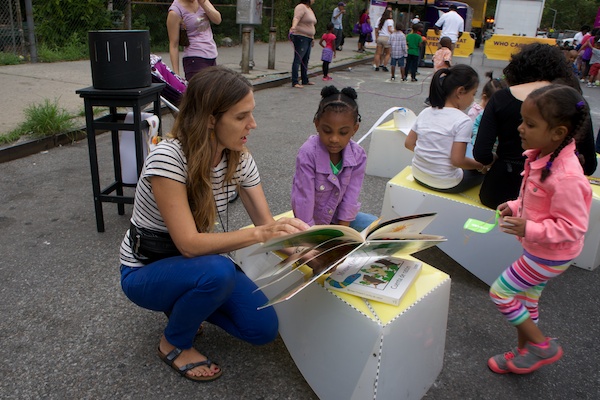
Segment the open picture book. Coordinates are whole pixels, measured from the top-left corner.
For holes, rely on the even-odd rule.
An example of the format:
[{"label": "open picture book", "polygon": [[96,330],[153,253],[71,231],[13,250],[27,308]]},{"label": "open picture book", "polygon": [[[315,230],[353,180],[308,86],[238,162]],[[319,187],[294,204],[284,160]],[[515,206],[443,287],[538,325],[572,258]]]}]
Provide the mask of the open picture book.
[{"label": "open picture book", "polygon": [[[256,290],[262,289],[282,280],[303,264],[313,269],[313,276],[272,296],[267,303],[259,308],[264,308],[289,299],[325,274],[331,271],[347,259],[355,256],[384,258],[394,256],[408,255],[436,245],[446,240],[443,236],[423,234],[419,233],[435,218],[436,213],[429,213],[402,217],[382,222],[377,221],[360,233],[349,227],[338,225],[316,225],[302,232],[271,239],[260,246],[252,254],[275,251],[284,259],[265,272],[255,280],[271,279]],[[291,251],[295,251],[290,255],[286,255]]]},{"label": "open picture book", "polygon": [[357,251],[350,257],[346,258],[325,281],[324,285],[328,289],[351,294],[368,299],[398,306],[407,291],[420,273],[422,265],[420,261],[407,259],[391,256],[374,256]]}]

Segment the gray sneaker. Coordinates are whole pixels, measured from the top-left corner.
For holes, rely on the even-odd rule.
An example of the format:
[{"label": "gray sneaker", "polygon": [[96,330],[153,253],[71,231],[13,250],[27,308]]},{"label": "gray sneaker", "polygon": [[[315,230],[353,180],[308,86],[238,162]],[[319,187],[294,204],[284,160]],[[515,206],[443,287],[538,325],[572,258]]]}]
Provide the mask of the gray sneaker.
[{"label": "gray sneaker", "polygon": [[496,355],[488,359],[488,366],[490,370],[496,373],[501,374],[511,373],[507,366],[507,361],[514,359],[518,354],[518,346],[508,352]]},{"label": "gray sneaker", "polygon": [[543,366],[556,362],[562,357],[563,353],[562,348],[555,339],[547,338],[548,346],[544,348],[529,343],[528,342],[523,350],[521,350],[519,355],[511,360],[507,360],[507,366],[510,371],[517,374],[525,374],[533,372]]}]

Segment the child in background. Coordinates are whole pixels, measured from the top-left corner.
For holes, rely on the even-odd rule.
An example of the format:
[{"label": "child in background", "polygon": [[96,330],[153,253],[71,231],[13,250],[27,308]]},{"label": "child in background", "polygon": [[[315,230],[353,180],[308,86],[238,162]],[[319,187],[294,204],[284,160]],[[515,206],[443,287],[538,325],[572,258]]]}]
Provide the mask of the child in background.
[{"label": "child in background", "polygon": [[510,324],[516,327],[518,335],[517,346],[508,352],[491,357],[488,361],[488,367],[494,372],[501,374],[512,372],[519,374],[530,373],[545,365],[555,362],[561,358],[563,351],[555,339],[546,337],[538,327],[539,308],[538,304],[541,293],[549,280],[565,271],[582,250],[588,225],[592,194],[589,182],[584,175],[577,155],[574,137],[582,133],[589,117],[589,110],[583,98],[575,89],[562,85],[552,84],[533,91],[524,101],[521,108],[523,121],[518,128],[526,158],[521,189],[518,199],[501,204],[497,207],[501,214],[500,228],[503,232],[517,236],[523,247],[523,255],[502,273],[490,288],[490,297]]},{"label": "child in background", "polygon": [[439,48],[434,54],[432,59],[433,63],[434,72],[442,68],[451,68],[452,52],[451,48],[453,43],[449,37],[442,37],[439,42]]},{"label": "child in background", "polygon": [[322,68],[323,72],[323,81],[329,81],[333,79],[328,75],[329,69],[329,65],[336,56],[335,46],[336,38],[335,34],[333,34],[334,27],[333,23],[329,22],[326,26],[327,32],[323,34],[320,40],[319,45],[323,47],[321,59],[323,62]]},{"label": "child in background", "polygon": [[573,49],[569,49],[571,50],[564,50],[564,53],[566,58],[570,65],[572,65],[574,75],[579,78],[580,74],[579,70],[576,63],[578,55],[578,51]]},{"label": "child in background", "polygon": [[477,73],[471,66],[460,64],[448,69],[444,68],[437,71],[433,76],[429,96],[432,106],[423,110],[419,115],[405,142],[405,147],[415,153],[412,162],[412,173],[416,182],[432,190],[450,193],[458,193],[477,185],[483,180],[483,174],[490,168],[465,156],[466,148],[471,139],[472,121],[463,111],[473,102],[479,81]]},{"label": "child in background", "polygon": [[400,22],[396,22],[395,26],[395,30],[390,36],[389,42],[391,46],[391,76],[390,80],[395,82],[395,70],[397,65],[400,69],[402,81],[406,81],[405,64],[405,58],[407,55],[407,49],[406,38],[405,34],[401,31],[402,25]]},{"label": "child in background", "polygon": [[588,75],[587,87],[596,87],[600,86],[600,38],[596,37],[593,44],[593,45],[589,43],[593,41],[589,39],[583,47],[591,47],[592,54],[589,62],[590,64]]},{"label": "child in background", "polygon": [[485,74],[490,80],[484,85],[479,103],[475,102],[468,111],[468,115],[473,122],[473,126],[471,140],[467,147],[467,156],[472,157],[473,148],[483,113],[486,105],[493,94],[498,90],[508,87],[507,83],[502,79],[493,79],[493,71],[490,71]]},{"label": "child in background", "polygon": [[406,36],[407,48],[406,75],[403,79],[403,82],[407,80],[406,76],[410,73],[412,82],[416,82],[417,80],[416,76],[417,70],[420,60],[420,52],[421,46],[423,39],[421,35],[417,30],[419,24],[413,25],[413,31]]},{"label": "child in background", "polygon": [[[451,48],[453,43],[449,37],[442,37],[439,42],[439,48],[434,54],[432,59],[433,63],[434,72],[435,72],[443,68],[451,68],[452,52]],[[427,97],[424,102],[426,106],[431,106],[429,97]]]},{"label": "child in background", "polygon": [[361,231],[377,219],[375,216],[358,212],[360,208],[359,196],[366,168],[366,152],[352,138],[359,128],[360,118],[356,101],[357,95],[355,89],[348,87],[339,91],[335,86],[326,86],[321,91],[321,101],[314,117],[314,122],[318,135],[313,135],[300,147],[296,160],[296,170],[294,175],[291,199],[294,215],[310,225],[327,224],[338,224],[348,226]]}]

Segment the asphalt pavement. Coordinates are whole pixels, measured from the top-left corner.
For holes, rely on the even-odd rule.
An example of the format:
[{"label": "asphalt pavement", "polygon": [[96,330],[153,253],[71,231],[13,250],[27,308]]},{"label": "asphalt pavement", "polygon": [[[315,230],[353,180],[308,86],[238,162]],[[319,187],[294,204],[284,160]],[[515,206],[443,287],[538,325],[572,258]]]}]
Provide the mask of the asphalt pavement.
[{"label": "asphalt pavement", "polygon": [[[202,398],[225,399],[318,399],[294,364],[282,340],[257,348],[233,338],[209,323],[194,345],[223,367],[224,375],[212,384],[198,384],[181,378],[156,357],[156,347],[166,321],[164,315],[139,308],[126,299],[119,286],[118,247],[130,221],[131,206],[125,206],[125,216],[118,215],[116,204],[104,203],[105,233],[96,232],[86,140],[0,164],[0,338],[0,399],[181,399]],[[540,326],[549,336],[558,337],[566,353],[561,361],[527,376],[493,374],[486,366],[487,357],[513,348],[517,336],[488,299],[487,286],[435,247],[416,255],[453,278],[443,370],[424,398],[429,399],[600,399],[600,345],[596,336],[600,330],[600,300],[598,294],[598,272],[574,267],[550,283],[542,296]],[[320,89],[327,84],[355,87],[363,121],[356,138],[360,138],[390,106],[403,106],[420,113],[427,93],[431,69],[421,69],[418,83],[389,82],[389,73],[372,71],[367,58],[357,65],[356,43],[349,40],[338,58],[332,82],[322,82],[319,76],[312,78],[316,85],[295,90],[288,82],[292,51],[287,43],[277,43],[277,70],[267,71],[266,45],[256,45],[252,80],[279,81],[280,86],[255,91],[257,128],[249,135],[248,146],[257,162],[273,215],[289,210],[291,185],[296,151],[314,129],[312,118],[320,100]],[[54,97],[69,110],[81,109],[83,102],[74,91],[92,84],[88,61],[64,63],[0,67],[1,132],[18,122],[23,105]],[[366,175],[361,197],[363,211],[379,215],[387,179]],[[109,183],[112,170],[110,135],[97,136],[102,185]],[[479,49],[471,59],[456,60],[476,67],[482,78],[489,69],[498,77],[505,63],[483,60]],[[240,202],[232,203],[228,221],[231,230],[250,224]],[[241,48],[220,48],[219,61],[239,71]],[[582,89],[593,110],[600,109],[599,89]],[[315,48],[310,64],[318,74],[320,52]],[[481,253],[481,263],[493,264],[494,260]],[[162,118],[166,130],[173,121],[170,116]],[[464,240],[462,230],[449,240]],[[599,115],[594,111],[594,121],[597,128]],[[324,335],[323,340],[341,340]],[[368,149],[369,139],[361,143]]]}]

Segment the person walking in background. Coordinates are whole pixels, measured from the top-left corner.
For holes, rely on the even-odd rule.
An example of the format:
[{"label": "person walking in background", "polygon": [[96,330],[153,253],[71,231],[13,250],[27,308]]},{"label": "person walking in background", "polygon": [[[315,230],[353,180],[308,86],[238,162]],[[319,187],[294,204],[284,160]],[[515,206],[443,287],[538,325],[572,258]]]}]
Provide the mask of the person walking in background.
[{"label": "person walking in background", "polygon": [[416,28],[420,25],[418,24],[413,26],[412,32],[406,35],[407,49],[406,74],[403,80],[405,82],[410,73],[412,83],[417,81],[416,75],[418,66],[420,59],[421,49],[421,45],[423,41],[421,34],[416,31]]},{"label": "person walking in background", "polygon": [[387,64],[388,64],[390,56],[390,48],[389,39],[394,30],[394,21],[392,17],[392,11],[386,9],[382,15],[376,28],[376,45],[377,43],[376,53],[374,59],[374,67],[375,71],[383,70],[384,72],[388,72]]},{"label": "person walking in background", "polygon": [[413,19],[411,21],[412,25],[415,25],[421,22],[420,21],[419,15],[415,15]]},{"label": "person walking in background", "polygon": [[358,22],[361,28],[359,36],[357,52],[361,53],[365,53],[365,44],[367,39],[367,35],[371,35],[371,32],[367,33],[362,29],[363,24],[367,24],[370,26],[371,23],[368,11],[366,8],[361,11],[359,20]]},{"label": "person walking in background", "polygon": [[395,27],[395,31],[391,34],[389,42],[391,49],[391,76],[390,80],[395,82],[396,76],[395,78],[396,65],[400,68],[402,82],[406,80],[405,63],[405,59],[407,56],[407,50],[406,37],[404,33],[401,29],[402,25],[400,21],[397,21]]},{"label": "person walking in background", "polygon": [[585,43],[581,48],[584,53],[587,51],[591,51],[591,55],[589,61],[588,60],[589,67],[587,68],[588,72],[587,76],[583,76],[583,82],[587,77],[587,87],[591,88],[600,86],[600,37],[597,36],[586,41]]},{"label": "person walking in background", "polygon": [[574,136],[584,133],[589,111],[583,97],[573,88],[563,85],[548,85],[530,93],[522,104],[521,111],[523,121],[518,127],[526,159],[522,185],[518,199],[499,204],[501,231],[516,236],[523,246],[523,254],[499,276],[490,288],[489,294],[499,311],[518,332],[517,346],[507,352],[491,357],[488,361],[488,367],[494,372],[501,374],[509,373],[526,374],[559,360],[563,354],[563,349],[554,338],[547,337],[538,326],[539,316],[539,299],[549,280],[562,274],[582,251],[584,243],[584,236],[588,228],[592,191],[576,153]]},{"label": "person walking in background", "polygon": [[186,32],[189,43],[184,47],[183,66],[185,77],[188,81],[197,73],[204,68],[215,65],[218,54],[211,27],[211,23],[219,25],[222,20],[221,14],[215,8],[209,0],[174,0],[169,8],[166,22],[169,41],[169,52],[172,70],[175,74],[180,75],[179,58],[180,35],[182,29]]},{"label": "person walking in background", "polygon": [[333,25],[334,29],[333,33],[334,33],[336,37],[335,46],[335,50],[340,51],[342,50],[343,34],[343,16],[346,12],[345,7],[346,6],[344,2],[339,2],[337,6],[333,11],[331,21]]},{"label": "person walking in background", "polygon": [[360,232],[378,218],[373,215],[359,212],[360,208],[359,198],[366,167],[366,154],[363,148],[351,139],[358,130],[360,122],[356,91],[351,87],[344,88],[341,92],[334,86],[326,86],[321,91],[321,100],[314,118],[315,127],[318,134],[310,136],[300,148],[296,160],[296,167],[291,194],[292,208],[295,216],[310,225],[320,224],[324,225],[335,224],[349,226]]},{"label": "person walking in background", "polygon": [[581,49],[583,45],[591,36],[590,29],[589,25],[584,25],[579,33],[575,35],[578,45],[575,49],[579,52],[577,60],[578,70],[579,68],[579,74],[581,78],[581,82],[585,82],[584,77],[585,68],[585,64],[583,60],[583,53],[584,53]]},{"label": "person walking in background", "polygon": [[[290,37],[294,47],[294,59],[292,65],[291,77],[292,81],[292,87],[297,88],[303,88],[303,85],[311,85],[315,83],[309,82],[308,73],[308,65],[310,57],[311,49],[314,44],[314,36],[316,32],[315,27],[317,20],[311,6],[315,0],[300,0],[294,11],[294,15],[291,27],[289,31]],[[298,68],[300,68],[301,82],[298,79]]]},{"label": "person walking in background", "polygon": [[319,46],[323,47],[321,58],[323,62],[322,68],[323,72],[323,81],[328,81],[333,79],[329,75],[329,65],[332,61],[336,54],[335,45],[336,37],[333,33],[334,29],[334,26],[330,21],[327,25],[327,32],[323,34],[319,42]]},{"label": "person walking in background", "polygon": [[434,30],[437,36],[441,28],[441,37],[448,37],[451,39],[452,43],[451,51],[453,52],[457,41],[462,36],[464,29],[464,20],[458,13],[456,4],[450,4],[448,12],[442,15],[434,25]]}]

